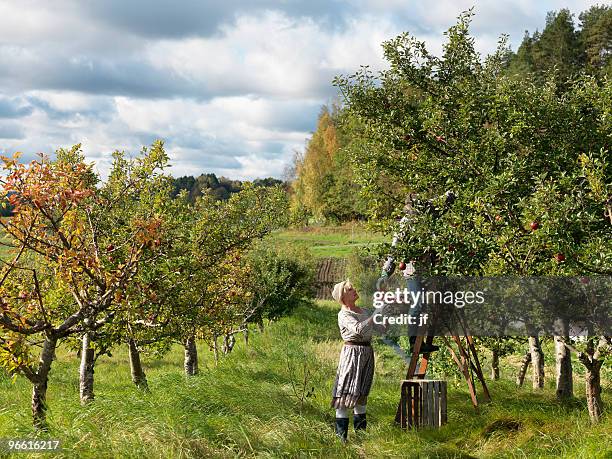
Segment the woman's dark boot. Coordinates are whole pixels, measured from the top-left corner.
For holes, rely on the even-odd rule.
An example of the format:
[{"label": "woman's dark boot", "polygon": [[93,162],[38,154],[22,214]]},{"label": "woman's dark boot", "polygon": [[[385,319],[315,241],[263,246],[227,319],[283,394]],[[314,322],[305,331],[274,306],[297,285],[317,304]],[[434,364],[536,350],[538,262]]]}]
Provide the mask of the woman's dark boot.
[{"label": "woman's dark boot", "polygon": [[336,435],[343,441],[341,442],[346,442],[347,440],[348,429],[349,423],[349,418],[336,418],[335,421],[335,429]]},{"label": "woman's dark boot", "polygon": [[362,413],[364,414],[355,414],[354,417],[354,427],[355,431],[361,430],[365,430],[367,425],[366,414],[367,413]]}]

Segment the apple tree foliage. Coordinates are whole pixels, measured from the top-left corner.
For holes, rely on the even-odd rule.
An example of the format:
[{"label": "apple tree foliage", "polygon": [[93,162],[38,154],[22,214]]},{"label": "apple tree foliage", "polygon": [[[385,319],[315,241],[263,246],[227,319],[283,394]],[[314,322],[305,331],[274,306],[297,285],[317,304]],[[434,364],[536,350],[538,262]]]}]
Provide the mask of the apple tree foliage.
[{"label": "apple tree foliage", "polygon": [[237,329],[248,330],[249,323],[263,325],[264,320],[273,321],[288,314],[293,309],[312,297],[312,287],[314,283],[314,266],[308,254],[297,249],[293,250],[279,250],[266,241],[259,244],[247,254],[246,261],[250,269],[250,277],[249,282],[251,294],[249,301],[245,303],[245,309],[242,315],[242,322]]},{"label": "apple tree foliage", "polygon": [[[574,77],[560,92],[552,78],[542,85],[527,75],[520,80],[504,73],[509,52],[503,37],[496,52],[484,59],[475,51],[473,38],[469,35],[470,12],[460,15],[458,23],[446,32],[447,39],[441,58],[430,53],[423,43],[406,33],[382,44],[389,68],[375,75],[366,65],[353,75],[337,77],[335,81],[345,100],[345,115],[357,127],[354,134],[361,142],[351,149],[357,176],[371,205],[371,218],[386,231],[398,230],[394,220],[403,214],[406,204],[413,208],[410,225],[395,251],[399,259],[418,260],[428,253],[432,263],[421,263],[420,270],[437,275],[612,275],[612,171],[609,152],[612,139],[612,81],[596,79],[584,74]],[[604,347],[608,339],[596,340]]]},{"label": "apple tree foliage", "polygon": [[[3,158],[5,177],[2,186],[14,210],[12,218],[0,222],[6,235],[4,241],[14,254],[12,261],[3,263],[2,271],[0,323],[0,363],[13,374],[25,376],[33,385],[32,409],[35,425],[45,426],[45,410],[48,375],[56,348],[60,340],[99,328],[113,319],[122,293],[137,273],[140,264],[155,253],[154,240],[159,237],[161,219],[150,209],[137,217],[120,219],[115,212],[132,190],[144,185],[166,157],[161,144],[157,144],[149,151],[144,151],[138,176],[123,182],[114,197],[100,192],[101,183],[91,166],[86,163],[78,145],[68,151],[59,150],[55,162],[44,156],[27,164],[18,163],[17,158]],[[38,361],[36,355],[39,346],[43,346]],[[108,250],[111,245],[117,249]]]},{"label": "apple tree foliage", "polygon": [[243,257],[253,244],[273,230],[286,225],[288,204],[285,192],[280,187],[256,187],[245,184],[242,190],[231,195],[229,199],[221,201],[205,195],[199,198],[192,204],[184,192],[168,202],[165,213],[168,230],[159,245],[163,256],[157,263],[149,264],[141,270],[125,298],[135,306],[128,308],[132,315],[128,322],[131,336],[139,347],[160,352],[166,351],[173,342],[186,346],[186,370],[189,375],[197,372],[197,367],[187,365],[187,361],[197,362],[196,339],[202,339],[212,346],[218,337],[229,333],[246,320],[245,304],[250,304],[256,282],[251,276],[251,268]]},{"label": "apple tree foliage", "polygon": [[[80,339],[82,340],[81,389],[81,399],[83,403],[93,399],[93,368],[98,357],[104,354],[110,355],[113,348],[120,343],[130,342],[132,326],[139,311],[139,303],[135,301],[134,291],[144,292],[151,298],[154,294],[148,287],[140,282],[141,274],[162,263],[166,253],[166,243],[174,226],[168,216],[172,202],[168,197],[172,188],[172,178],[163,172],[169,163],[161,141],[157,141],[149,148],[144,148],[140,155],[130,158],[123,152],[117,151],[113,153],[113,162],[108,179],[97,188],[98,197],[105,205],[97,207],[91,219],[96,222],[98,239],[101,249],[111,266],[118,266],[124,263],[126,243],[130,238],[131,226],[135,223],[150,221],[155,227],[144,244],[148,254],[140,262],[138,268],[130,280],[114,293],[113,298],[114,304],[111,309],[112,318],[99,327],[89,327]],[[80,344],[75,339],[70,343],[75,347]]]}]

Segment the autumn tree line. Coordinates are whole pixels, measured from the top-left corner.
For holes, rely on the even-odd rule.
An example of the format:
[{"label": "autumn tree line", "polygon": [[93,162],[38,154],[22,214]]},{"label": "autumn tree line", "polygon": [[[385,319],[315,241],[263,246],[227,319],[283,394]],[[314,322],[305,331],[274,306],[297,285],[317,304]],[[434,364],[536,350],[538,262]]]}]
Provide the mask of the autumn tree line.
[{"label": "autumn tree line", "polygon": [[[549,276],[583,278],[587,283],[590,276],[612,276],[612,167],[610,157],[612,137],[612,6],[596,6],[580,14],[578,29],[568,10],[548,14],[544,30],[526,35],[517,52],[511,51],[503,35],[494,54],[483,57],[477,53],[469,29],[473,12],[467,11],[447,33],[441,57],[428,52],[426,45],[407,32],[382,44],[389,69],[375,73],[366,64],[353,74],[339,76],[333,81],[341,96],[337,106],[322,111],[316,129],[303,154],[295,156],[291,208],[296,221],[340,221],[361,218],[385,234],[402,234],[396,247],[382,246],[375,259],[383,259],[389,252],[399,261],[413,261],[422,276]],[[609,302],[601,308],[602,327],[591,330],[583,341],[570,338],[568,318],[559,336],[554,336],[557,397],[562,401],[574,397],[572,354],[585,369],[585,393],[591,420],[598,421],[603,413],[601,369],[610,354],[612,341],[605,323],[611,314]],[[493,352],[494,378],[499,374],[499,356],[516,352],[524,355],[517,383],[522,384],[529,365],[533,367],[533,387],[537,390],[544,388],[543,337],[535,335],[521,339],[506,337],[480,338],[480,345]],[[402,229],[398,221],[408,215],[408,222]],[[564,307],[571,312],[570,300]]]},{"label": "autumn tree line", "polygon": [[44,156],[25,165],[17,157],[3,157],[3,192],[13,209],[11,217],[0,220],[5,250],[0,271],[0,369],[3,374],[27,378],[32,384],[32,414],[35,427],[45,428],[49,374],[59,345],[74,349],[80,356],[80,397],[83,404],[94,400],[94,370],[97,359],[123,345],[128,346],[132,381],[139,387],[147,391],[146,375],[140,356],[143,351],[160,357],[176,342],[185,349],[184,370],[190,377],[198,372],[197,340],[202,340],[217,352],[230,352],[239,333],[248,341],[249,325],[264,327],[264,321],[277,319],[311,296],[312,271],[304,255],[280,252],[266,242],[265,235],[287,224],[288,206],[286,191],[277,186],[256,186],[245,182],[224,201],[209,193],[193,198],[186,189],[175,194],[175,180],[164,171],[169,160],[160,141],[131,159],[116,151],[108,180],[101,180],[86,161],[78,145],[69,150],[59,150],[55,159]]}]

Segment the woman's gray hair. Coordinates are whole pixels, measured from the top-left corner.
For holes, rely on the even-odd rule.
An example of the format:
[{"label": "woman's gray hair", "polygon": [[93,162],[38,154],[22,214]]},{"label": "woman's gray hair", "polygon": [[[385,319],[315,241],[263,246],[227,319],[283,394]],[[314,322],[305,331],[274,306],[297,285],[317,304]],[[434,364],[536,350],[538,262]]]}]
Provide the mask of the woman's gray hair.
[{"label": "woman's gray hair", "polygon": [[332,298],[339,303],[343,305],[342,300],[346,292],[353,287],[350,281],[348,279],[339,283],[335,284],[332,290]]}]

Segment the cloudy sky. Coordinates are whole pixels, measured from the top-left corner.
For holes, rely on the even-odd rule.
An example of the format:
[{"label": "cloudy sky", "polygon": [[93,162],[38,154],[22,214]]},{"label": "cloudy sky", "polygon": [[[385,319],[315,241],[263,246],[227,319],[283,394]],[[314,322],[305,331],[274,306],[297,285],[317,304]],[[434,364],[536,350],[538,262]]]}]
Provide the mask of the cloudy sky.
[{"label": "cloudy sky", "polygon": [[183,0],[56,0],[50,1],[0,0],[0,153],[7,155],[21,150],[28,161],[38,152],[51,153],[57,148],[82,143],[85,154],[104,176],[108,170],[111,151],[118,149],[134,153],[157,138],[165,140],[174,176],[213,172],[233,178],[280,177],[294,150],[303,150],[322,105],[333,101],[337,92],[330,82],[335,75],[350,73],[366,63],[374,69],[384,68],[380,43],[406,30],[428,43],[431,50],[440,51],[444,32],[461,11],[475,5],[476,16],[471,27],[481,53],[493,51],[500,33],[508,33],[515,51],[525,30],[542,29],[547,11],[568,7],[576,15],[598,1],[466,0]]}]

